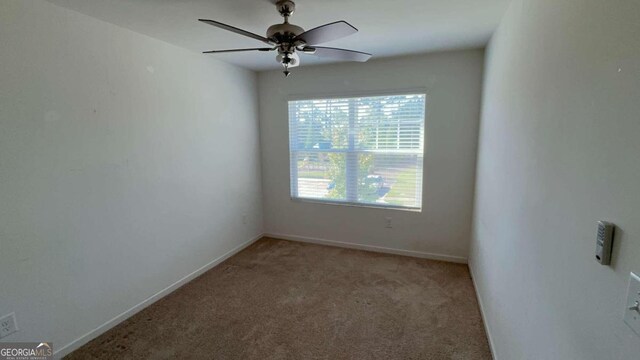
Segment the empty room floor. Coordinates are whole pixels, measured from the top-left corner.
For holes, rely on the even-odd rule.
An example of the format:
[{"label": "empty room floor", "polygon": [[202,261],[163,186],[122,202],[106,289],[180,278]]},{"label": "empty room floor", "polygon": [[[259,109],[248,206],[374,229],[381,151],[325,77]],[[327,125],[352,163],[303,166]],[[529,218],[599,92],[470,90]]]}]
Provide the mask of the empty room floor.
[{"label": "empty room floor", "polygon": [[466,265],[264,238],[70,354],[67,359],[140,359],[192,358],[203,359],[491,359],[490,352],[470,275]]}]

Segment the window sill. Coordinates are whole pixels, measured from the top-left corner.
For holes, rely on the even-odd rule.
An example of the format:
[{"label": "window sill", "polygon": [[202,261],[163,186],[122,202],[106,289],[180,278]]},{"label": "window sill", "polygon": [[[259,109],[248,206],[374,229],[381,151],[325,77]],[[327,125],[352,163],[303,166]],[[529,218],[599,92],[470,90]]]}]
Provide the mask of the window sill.
[{"label": "window sill", "polygon": [[411,212],[418,213],[422,213],[422,208],[416,208],[396,206],[382,205],[369,204],[357,203],[338,201],[332,201],[316,199],[302,198],[298,198],[290,197],[292,202],[301,203],[307,203],[324,205],[337,206],[341,206],[361,208],[366,208],[380,210],[394,210]]}]

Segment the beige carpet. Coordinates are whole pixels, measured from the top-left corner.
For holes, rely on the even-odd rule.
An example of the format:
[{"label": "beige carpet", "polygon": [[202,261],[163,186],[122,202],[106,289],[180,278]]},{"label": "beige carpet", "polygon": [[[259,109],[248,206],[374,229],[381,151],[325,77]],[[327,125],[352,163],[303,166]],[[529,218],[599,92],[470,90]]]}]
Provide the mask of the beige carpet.
[{"label": "beige carpet", "polygon": [[466,265],[306,244],[265,238],[261,240],[69,355],[69,359],[392,359],[487,359],[491,358],[470,275]]}]

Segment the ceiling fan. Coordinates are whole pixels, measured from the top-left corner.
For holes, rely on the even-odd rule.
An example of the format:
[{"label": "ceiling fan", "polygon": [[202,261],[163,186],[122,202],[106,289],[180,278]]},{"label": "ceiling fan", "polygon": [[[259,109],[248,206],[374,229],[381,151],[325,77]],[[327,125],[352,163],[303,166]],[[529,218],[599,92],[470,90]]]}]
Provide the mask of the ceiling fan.
[{"label": "ceiling fan", "polygon": [[283,65],[285,77],[290,75],[289,68],[296,67],[301,63],[297,52],[310,55],[348,61],[366,62],[372,55],[364,52],[343,49],[315,46],[319,44],[338,39],[356,33],[357,29],[345,21],[338,21],[320,26],[307,31],[296,25],[289,23],[289,18],[295,10],[295,3],[290,0],[277,0],[276,5],[278,11],[284,18],[283,24],[276,24],[269,27],[265,37],[216,21],[204,19],[199,19],[199,21],[245,36],[261,41],[269,45],[269,47],[240,49],[219,50],[205,51],[204,54],[256,51],[266,52],[273,51],[278,51],[276,60]]}]

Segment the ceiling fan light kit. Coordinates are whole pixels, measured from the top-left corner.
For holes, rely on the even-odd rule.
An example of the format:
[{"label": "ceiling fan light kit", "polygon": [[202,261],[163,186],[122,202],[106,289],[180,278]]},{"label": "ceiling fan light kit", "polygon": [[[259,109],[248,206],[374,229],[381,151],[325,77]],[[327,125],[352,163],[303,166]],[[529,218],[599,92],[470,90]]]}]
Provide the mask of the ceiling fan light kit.
[{"label": "ceiling fan light kit", "polygon": [[277,51],[276,59],[284,68],[283,74],[288,77],[290,73],[289,69],[300,65],[300,59],[298,53],[346,61],[366,62],[372,55],[364,52],[343,49],[315,46],[319,44],[338,39],[356,33],[357,29],[345,21],[338,21],[320,26],[307,31],[299,26],[289,23],[289,17],[295,12],[295,3],[290,0],[278,0],[276,6],[278,11],[284,19],[283,23],[270,26],[267,30],[265,37],[216,21],[204,19],[198,19],[200,21],[219,28],[261,41],[271,47],[204,51],[205,54],[256,51]]}]

